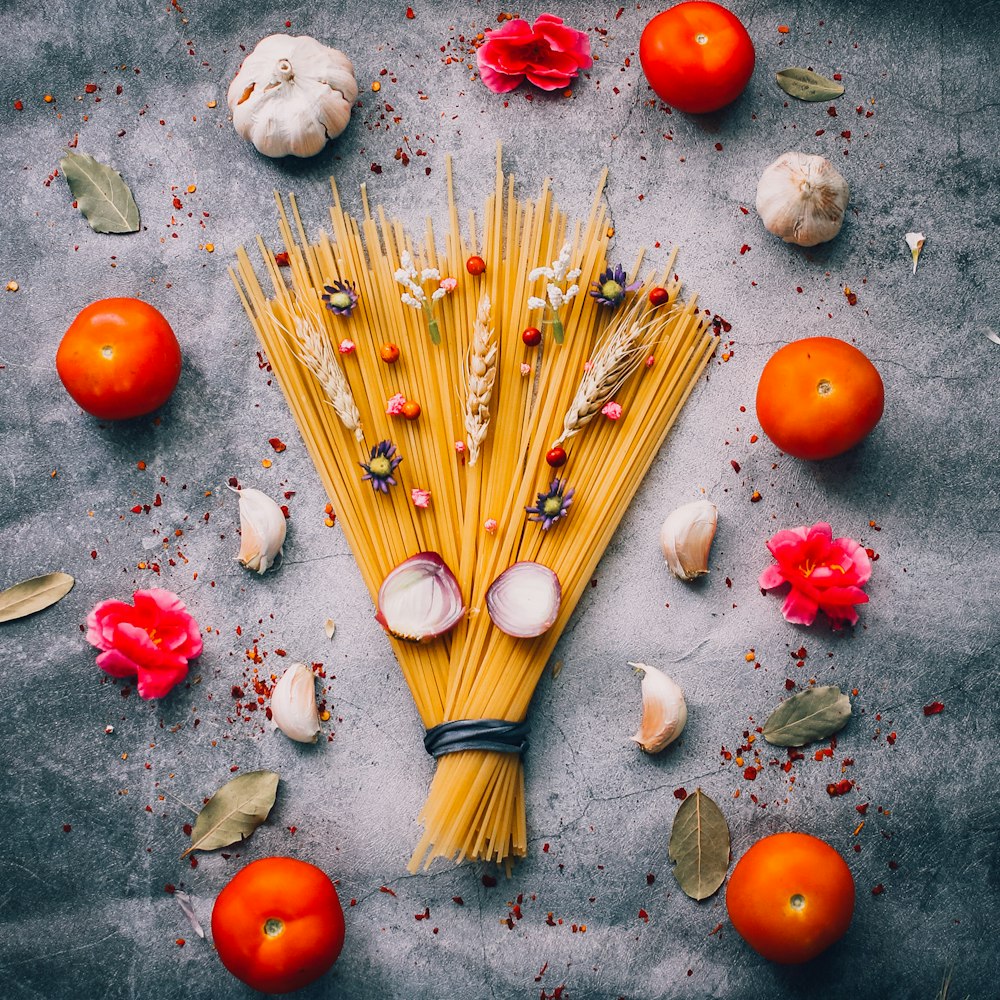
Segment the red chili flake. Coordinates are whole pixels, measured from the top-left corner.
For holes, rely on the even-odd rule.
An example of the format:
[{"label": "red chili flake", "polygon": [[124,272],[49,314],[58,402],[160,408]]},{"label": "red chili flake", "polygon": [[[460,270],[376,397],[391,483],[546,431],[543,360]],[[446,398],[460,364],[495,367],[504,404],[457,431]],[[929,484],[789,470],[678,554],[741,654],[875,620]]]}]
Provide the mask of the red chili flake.
[{"label": "red chili flake", "polygon": [[838,82],[842,80],[842,74],[838,73],[834,73],[833,75],[833,79]]},{"label": "red chili flake", "polygon": [[723,144],[720,142],[716,142],[714,146],[714,148],[718,151],[723,151]]},{"label": "red chili flake", "polygon": [[415,13],[412,7],[407,7],[406,12],[406,18],[411,20],[415,18]]},{"label": "red chili flake", "polygon": [[744,770],[743,775],[746,780],[753,781],[757,777],[758,771],[756,767],[752,766],[749,766]]},{"label": "red chili flake", "polygon": [[835,106],[832,105],[827,108],[827,114],[831,117],[837,117],[837,110]]},{"label": "red chili flake", "polygon": [[841,132],[841,137],[849,141],[852,136],[852,132],[849,130],[845,130]]},{"label": "red chili flake", "polygon": [[779,33],[785,34],[789,33],[790,28],[786,25],[779,25],[777,29]]},{"label": "red chili flake", "polygon": [[751,444],[755,443],[759,440],[758,435],[754,434],[751,434],[749,441]]},{"label": "red chili flake", "polygon": [[741,205],[740,210],[742,214],[747,215],[750,211],[745,207]]},{"label": "red chili flake", "polygon": [[164,891],[169,894],[173,894],[176,890],[176,887],[172,884],[169,883],[164,886]]},{"label": "red chili flake", "polygon": [[373,162],[370,168],[372,173],[378,174],[382,174],[382,167],[377,163]]},{"label": "red chili flake", "polygon": [[751,249],[750,245],[743,244],[740,249],[740,255],[743,255]]},{"label": "red chili flake", "polygon": [[23,111],[23,102],[19,99],[14,101],[13,106],[16,111]]},{"label": "red chili flake", "polygon": [[63,824],[62,828],[64,833],[68,833],[71,832],[72,828],[70,824]]},{"label": "red chili flake", "polygon": [[267,440],[276,453],[281,453],[288,447],[282,442],[280,438],[272,437]]},{"label": "red chili flake", "polygon": [[191,836],[193,828],[191,824],[185,823],[182,828],[183,833],[187,836]]},{"label": "red chili flake", "polygon": [[491,875],[485,874],[481,877],[481,881],[484,886],[488,888],[494,888],[497,884],[497,879]]},{"label": "red chili flake", "polygon": [[897,733],[894,731],[889,733],[886,738],[889,745],[895,745],[897,738]]},{"label": "red chili flake", "polygon": [[453,896],[452,898],[454,903],[460,906],[464,905],[464,899],[460,896]]},{"label": "red chili flake", "polygon": [[239,765],[234,765],[230,767],[231,774],[232,773],[234,773],[239,770]]},{"label": "red chili flake", "polygon": [[789,678],[785,682],[785,690],[790,691],[794,689],[796,685],[795,681]]},{"label": "red chili flake", "polygon": [[750,503],[755,503],[759,502],[762,498],[761,494],[756,490],[754,490],[750,498]]},{"label": "red chili flake", "polygon": [[854,782],[849,779],[843,779],[837,782],[829,784],[826,789],[828,794],[832,797],[843,795],[850,791],[854,787]]},{"label": "red chili flake", "polygon": [[425,911],[422,913],[414,914],[415,920],[420,921],[427,919],[429,919],[430,915],[429,907],[425,907]]},{"label": "red chili flake", "polygon": [[391,896],[396,897],[396,893],[390,888],[386,886],[382,885],[380,888],[380,892],[391,895]]},{"label": "red chili flake", "polygon": [[646,879],[647,885],[652,885],[655,881],[655,874],[651,872],[647,874]]},{"label": "red chili flake", "polygon": [[184,208],[182,202],[180,198],[175,195],[172,200],[173,207],[177,210]]},{"label": "red chili flake", "polygon": [[646,910],[641,908],[638,912],[638,917],[642,920],[647,923],[649,922],[649,916]]},{"label": "red chili flake", "polygon": [[871,891],[872,895],[877,896],[883,894],[885,890],[884,884],[879,883],[874,886]]},{"label": "red chili flake", "polygon": [[136,505],[131,508],[131,512],[137,514],[142,512],[142,505]]},{"label": "red chili flake", "polygon": [[937,714],[940,714],[944,708],[944,704],[938,701],[935,701],[923,707],[923,714],[927,717]]},{"label": "red chili flake", "polygon": [[815,136],[819,137],[825,134],[825,129],[819,129],[815,131]]},{"label": "red chili flake", "polygon": [[548,853],[550,849],[550,844],[548,843],[544,843],[542,848],[543,852],[544,853]]},{"label": "red chili flake", "polygon": [[673,796],[677,799],[682,801],[687,798],[688,793],[684,787],[679,787],[673,791]]},{"label": "red chili flake", "polygon": [[551,911],[547,913],[546,921],[545,921],[548,926],[557,926],[556,922],[554,919],[554,915]]},{"label": "red chili flake", "polygon": [[735,460],[731,459],[730,463],[735,472],[738,473],[741,471],[741,467],[739,463]]}]

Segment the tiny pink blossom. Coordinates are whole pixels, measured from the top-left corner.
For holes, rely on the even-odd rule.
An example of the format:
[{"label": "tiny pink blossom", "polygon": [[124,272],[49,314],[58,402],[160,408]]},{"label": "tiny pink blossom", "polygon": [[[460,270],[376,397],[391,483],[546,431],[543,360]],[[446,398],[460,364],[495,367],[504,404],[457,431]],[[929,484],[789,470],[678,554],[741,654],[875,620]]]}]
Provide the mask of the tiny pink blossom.
[{"label": "tiny pink blossom", "polygon": [[430,491],[418,488],[411,488],[411,500],[416,508],[426,509],[429,506],[431,495]]},{"label": "tiny pink blossom", "polygon": [[840,628],[845,623],[853,625],[859,620],[854,605],[867,603],[869,598],[862,588],[871,576],[871,562],[865,549],[854,540],[846,537],[833,539],[831,526],[823,521],[808,528],[804,526],[777,532],[766,544],[777,561],[762,572],[759,578],[759,586],[764,590],[774,589],[786,583],[791,585],[781,610],[785,619],[794,624],[813,625],[819,610],[825,612],[834,628]]},{"label": "tiny pink blossom", "polygon": [[646,367],[649,368],[653,367],[655,363],[655,356],[651,355],[646,358],[645,363]]},{"label": "tiny pink blossom", "polygon": [[445,277],[440,282],[440,287],[449,293],[455,289],[458,283],[456,277]]},{"label": "tiny pink blossom", "polygon": [[484,528],[489,535],[494,535],[498,528],[498,523],[496,519],[491,517],[484,522]]},{"label": "tiny pink blossom", "polygon": [[389,415],[396,416],[402,414],[404,406],[406,402],[406,397],[401,393],[397,393],[388,399],[386,413]]},{"label": "tiny pink blossom", "polygon": [[526,78],[534,85],[549,91],[566,89],[581,69],[591,68],[592,60],[589,35],[564,24],[561,18],[544,12],[531,24],[518,17],[505,22],[502,27],[487,31],[485,39],[477,51],[477,61],[481,79],[487,87],[497,93],[512,91]]},{"label": "tiny pink blossom", "polygon": [[584,362],[583,368],[584,372],[589,372],[594,368],[594,363],[591,359]]},{"label": "tiny pink blossom", "polygon": [[354,342],[348,339],[342,340],[338,346],[338,350],[340,354],[345,355],[351,354],[356,350],[356,346]]},{"label": "tiny pink blossom", "polygon": [[611,401],[604,405],[601,412],[610,420],[614,421],[618,420],[622,416],[623,410],[622,406],[618,402]]},{"label": "tiny pink blossom", "polygon": [[456,452],[460,455],[464,453],[466,449],[465,441],[460,440],[455,442],[454,447]]},{"label": "tiny pink blossom", "polygon": [[522,376],[526,376],[530,374],[532,369],[530,364],[522,362],[520,365],[520,372]]},{"label": "tiny pink blossom", "polygon": [[115,600],[103,600],[88,614],[86,640],[102,651],[96,660],[98,666],[112,676],[121,678],[136,676],[138,695],[146,699],[163,697],[187,676],[189,660],[201,655],[203,645],[198,625],[178,596],[162,588],[134,591],[134,606]]}]

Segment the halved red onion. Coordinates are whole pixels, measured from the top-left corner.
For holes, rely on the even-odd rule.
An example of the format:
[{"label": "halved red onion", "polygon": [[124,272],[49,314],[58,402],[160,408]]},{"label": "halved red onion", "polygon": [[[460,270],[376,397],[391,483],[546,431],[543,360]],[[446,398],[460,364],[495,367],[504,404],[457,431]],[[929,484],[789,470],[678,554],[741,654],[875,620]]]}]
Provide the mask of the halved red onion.
[{"label": "halved red onion", "polygon": [[509,567],[490,585],[486,595],[487,609],[494,624],[502,631],[515,638],[529,638],[541,635],[553,625],[558,615],[561,602],[561,586],[557,575],[549,568],[533,561],[520,561]]},{"label": "halved red onion", "polygon": [[389,633],[400,639],[419,642],[428,642],[452,629],[463,617],[466,611],[457,578],[437,553],[427,551],[410,557],[391,571],[382,583],[378,594],[376,618]]}]

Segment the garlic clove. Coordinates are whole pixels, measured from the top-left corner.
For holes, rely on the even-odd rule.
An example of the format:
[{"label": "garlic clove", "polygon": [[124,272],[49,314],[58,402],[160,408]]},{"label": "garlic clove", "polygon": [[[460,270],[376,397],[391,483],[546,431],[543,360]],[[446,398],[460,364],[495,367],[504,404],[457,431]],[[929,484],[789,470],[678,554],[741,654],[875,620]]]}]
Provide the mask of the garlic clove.
[{"label": "garlic clove", "polygon": [[238,493],[241,528],[241,546],[237,558],[241,565],[262,574],[272,567],[281,553],[287,529],[285,516],[278,504],[261,491],[251,488],[233,489]]},{"label": "garlic clove", "polygon": [[666,564],[672,573],[680,579],[687,581],[708,573],[708,556],[717,526],[717,507],[707,500],[696,500],[677,508],[668,515],[661,528],[660,543]]},{"label": "garlic clove", "polygon": [[687,721],[687,708],[682,689],[676,682],[656,668],[648,665],[629,662],[630,666],[643,673],[641,689],[643,712],[640,727],[632,738],[647,753],[657,753],[679,737]]},{"label": "garlic clove", "polygon": [[923,232],[909,232],[905,234],[905,239],[910,249],[913,263],[912,273],[916,273],[918,259],[926,240]]},{"label": "garlic clove", "polygon": [[766,228],[787,242],[803,246],[813,246],[831,239],[839,233],[849,199],[849,188],[847,182],[831,163],[823,157],[793,151],[785,153],[767,167],[757,184],[756,208]]},{"label": "garlic clove", "polygon": [[320,729],[320,721],[315,692],[315,678],[311,669],[302,663],[292,663],[272,689],[270,706],[273,724],[294,741],[305,743],[315,743]]}]

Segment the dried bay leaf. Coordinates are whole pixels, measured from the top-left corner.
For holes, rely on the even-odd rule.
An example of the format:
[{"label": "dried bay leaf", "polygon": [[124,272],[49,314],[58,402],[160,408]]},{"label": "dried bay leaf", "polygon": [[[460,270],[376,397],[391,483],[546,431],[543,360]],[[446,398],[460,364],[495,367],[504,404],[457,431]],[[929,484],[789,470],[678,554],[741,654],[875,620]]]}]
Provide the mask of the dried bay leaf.
[{"label": "dried bay leaf", "polygon": [[89,155],[69,152],[60,160],[60,167],[80,211],[94,230],[100,233],[129,233],[137,231],[140,227],[139,211],[131,192],[119,173],[111,167],[101,163]]},{"label": "dried bay leaf", "polygon": [[804,101],[815,102],[832,100],[844,94],[845,88],[837,82],[807,69],[796,67],[792,67],[780,71],[775,75],[778,86],[792,97]]},{"label": "dried bay leaf", "polygon": [[851,706],[849,698],[835,685],[809,688],[786,700],[771,713],[763,727],[763,735],[768,742],[775,746],[798,747],[814,741],[825,739],[839,731],[851,716]]},{"label": "dried bay leaf", "polygon": [[0,622],[13,621],[42,610],[56,603],[69,593],[75,582],[74,577],[62,572],[54,572],[24,581],[0,592]]},{"label": "dried bay leaf", "polygon": [[681,805],[675,817],[670,836],[668,851],[670,859],[675,862],[673,873],[682,890],[692,899],[701,900],[711,896],[722,885],[728,869],[730,857],[730,833],[725,817],[717,804],[698,788],[693,795],[689,795]]},{"label": "dried bay leaf", "polygon": [[221,787],[211,798],[198,815],[191,834],[192,842],[181,858],[196,850],[212,850],[245,840],[267,817],[274,803],[280,775],[276,772],[261,770],[239,775]]}]

